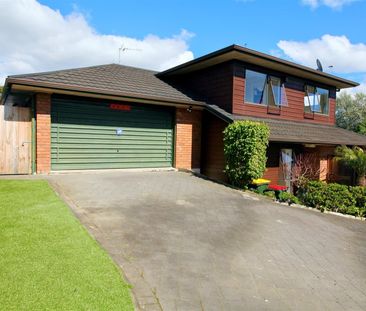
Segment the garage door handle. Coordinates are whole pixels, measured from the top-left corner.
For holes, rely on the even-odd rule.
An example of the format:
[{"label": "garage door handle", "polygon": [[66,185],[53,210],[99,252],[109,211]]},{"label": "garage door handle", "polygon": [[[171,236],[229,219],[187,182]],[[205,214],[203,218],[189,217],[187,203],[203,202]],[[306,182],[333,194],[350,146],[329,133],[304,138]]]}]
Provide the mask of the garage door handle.
[{"label": "garage door handle", "polygon": [[24,141],[26,142],[22,142],[22,145],[24,148],[25,144],[30,144],[33,142],[29,141]]}]

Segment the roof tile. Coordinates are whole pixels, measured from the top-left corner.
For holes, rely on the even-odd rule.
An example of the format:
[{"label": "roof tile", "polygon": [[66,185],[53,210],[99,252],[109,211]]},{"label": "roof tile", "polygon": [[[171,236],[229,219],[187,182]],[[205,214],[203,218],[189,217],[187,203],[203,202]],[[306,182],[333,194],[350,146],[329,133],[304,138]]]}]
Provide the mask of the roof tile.
[{"label": "roof tile", "polygon": [[130,94],[137,97],[150,98],[163,98],[167,100],[187,102],[193,102],[193,99],[157,77],[157,72],[143,69],[114,64],[105,65],[57,71],[23,75],[9,76],[14,81],[29,81],[34,83],[39,82],[40,84],[45,82],[54,84],[60,86],[62,85],[70,87],[92,89],[96,91],[107,90],[111,92]]}]

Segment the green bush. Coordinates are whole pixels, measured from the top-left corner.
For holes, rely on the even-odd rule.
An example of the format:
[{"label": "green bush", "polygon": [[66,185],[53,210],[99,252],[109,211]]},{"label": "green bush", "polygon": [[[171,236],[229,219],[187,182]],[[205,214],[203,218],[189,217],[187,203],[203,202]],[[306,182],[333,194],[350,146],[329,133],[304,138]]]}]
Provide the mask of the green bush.
[{"label": "green bush", "polygon": [[323,210],[328,210],[356,216],[366,216],[366,187],[353,187],[332,183],[328,184],[318,181],[312,181],[307,183],[300,192],[299,190],[300,198],[305,205]]},{"label": "green bush", "polygon": [[236,186],[241,187],[245,187],[254,179],[262,177],[266,167],[266,152],[268,144],[269,134],[269,127],[263,123],[250,121],[238,121],[229,125],[224,131],[224,151],[226,162],[225,171],[231,183]]},{"label": "green bush", "polygon": [[353,195],[356,201],[356,206],[361,208],[365,208],[366,210],[366,187],[357,186],[355,187],[350,187],[350,191]]},{"label": "green bush", "polygon": [[275,191],[267,191],[263,193],[264,195],[269,197],[275,199],[276,197]]},{"label": "green bush", "polygon": [[325,194],[324,207],[327,210],[338,212],[346,209],[350,207],[355,206],[356,202],[351,192],[349,191],[349,187],[345,185],[341,185],[336,183],[330,183],[325,187],[324,196]]},{"label": "green bush", "polygon": [[281,202],[285,202],[289,204],[289,205],[294,204],[299,204],[300,202],[300,200],[294,195],[290,193],[285,191],[281,191],[279,194],[279,201]]},{"label": "green bush", "polygon": [[360,208],[355,206],[351,206],[344,209],[340,210],[341,213],[345,214],[354,215],[352,216],[362,217],[366,216],[364,208]]},{"label": "green bush", "polygon": [[298,194],[299,197],[302,202],[306,205],[312,207],[321,208],[321,206],[325,199],[325,195],[324,193],[326,185],[325,183],[318,181],[310,181],[305,184],[304,188],[299,189]]}]

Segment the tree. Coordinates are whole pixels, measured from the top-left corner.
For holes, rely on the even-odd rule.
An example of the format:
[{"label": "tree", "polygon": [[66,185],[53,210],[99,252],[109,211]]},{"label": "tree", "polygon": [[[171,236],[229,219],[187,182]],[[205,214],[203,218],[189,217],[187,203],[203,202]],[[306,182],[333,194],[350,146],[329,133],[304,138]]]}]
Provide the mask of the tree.
[{"label": "tree", "polygon": [[356,172],[358,179],[358,185],[362,186],[366,186],[366,151],[363,149],[357,146],[350,148],[346,146],[340,146],[335,149],[336,158],[344,163],[350,167]]},{"label": "tree", "polygon": [[361,134],[366,135],[366,118],[360,123],[359,123],[356,129],[356,133],[357,132]]},{"label": "tree", "polygon": [[346,93],[342,93],[337,97],[336,112],[336,122],[339,127],[343,128],[357,132],[365,133],[361,124],[365,124],[363,125],[366,126],[366,94],[359,93],[352,95]]}]

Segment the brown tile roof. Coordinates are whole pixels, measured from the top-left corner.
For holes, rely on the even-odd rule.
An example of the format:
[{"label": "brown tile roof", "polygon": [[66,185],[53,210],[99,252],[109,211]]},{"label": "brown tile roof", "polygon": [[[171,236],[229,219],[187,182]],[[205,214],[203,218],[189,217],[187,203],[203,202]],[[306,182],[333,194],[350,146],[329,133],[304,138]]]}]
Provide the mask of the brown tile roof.
[{"label": "brown tile roof", "polygon": [[366,146],[366,136],[347,130],[335,126],[301,122],[296,122],[262,118],[258,118],[245,116],[233,115],[224,111],[216,106],[209,105],[207,109],[228,122],[232,122],[238,120],[252,120],[266,123],[270,129],[270,141],[279,142],[307,143],[316,144],[345,145],[353,145]]},{"label": "brown tile roof", "polygon": [[213,52],[205,55],[159,73],[158,76],[165,76],[181,74],[203,69],[221,63],[231,60],[240,60],[244,62],[257,65],[293,76],[310,80],[339,88],[346,88],[360,85],[358,83],[339,77],[305,66],[292,62],[267,54],[234,44],[225,48]]},{"label": "brown tile roof", "polygon": [[143,69],[113,64],[73,69],[13,76],[8,76],[7,83],[15,83],[78,91],[84,91],[112,95],[148,99],[187,103],[194,103],[194,100],[173,87],[160,79],[156,76],[157,72]]}]

